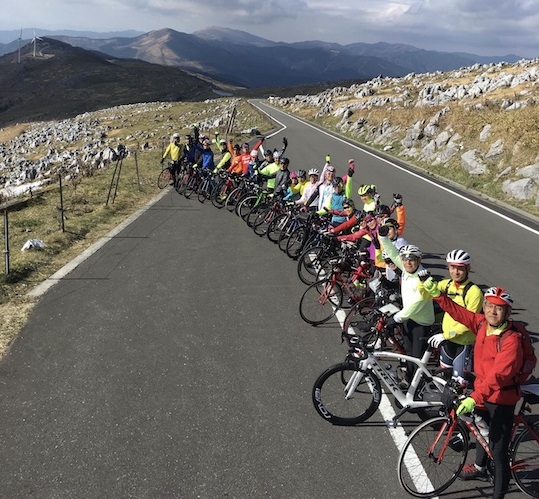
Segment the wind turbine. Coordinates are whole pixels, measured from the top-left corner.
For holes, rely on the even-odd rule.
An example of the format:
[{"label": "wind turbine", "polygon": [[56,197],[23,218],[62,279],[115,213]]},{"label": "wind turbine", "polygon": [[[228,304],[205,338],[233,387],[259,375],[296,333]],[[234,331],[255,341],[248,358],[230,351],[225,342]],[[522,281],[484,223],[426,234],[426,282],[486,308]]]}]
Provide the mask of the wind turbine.
[{"label": "wind turbine", "polygon": [[21,61],[21,52],[22,34],[22,28],[21,26],[20,35],[18,41],[18,63],[22,62]]},{"label": "wind turbine", "polygon": [[33,31],[34,35],[32,40],[33,46],[33,56],[35,59],[36,55],[36,50],[37,40],[43,41],[41,40],[43,39],[39,37],[35,34],[35,30]]}]

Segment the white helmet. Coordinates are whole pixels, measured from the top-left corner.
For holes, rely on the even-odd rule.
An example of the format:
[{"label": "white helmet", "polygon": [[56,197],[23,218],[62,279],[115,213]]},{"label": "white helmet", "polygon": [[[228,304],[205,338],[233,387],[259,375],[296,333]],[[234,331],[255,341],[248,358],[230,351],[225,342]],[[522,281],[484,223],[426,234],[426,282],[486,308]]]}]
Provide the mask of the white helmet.
[{"label": "white helmet", "polygon": [[279,151],[275,151],[273,154],[273,158],[274,160],[278,160],[280,158],[281,154]]},{"label": "white helmet", "polygon": [[465,251],[461,249],[456,249],[449,252],[446,257],[447,264],[458,266],[465,266],[470,265],[471,259],[470,255]]},{"label": "white helmet", "polygon": [[175,140],[180,138],[180,137],[179,133],[175,133],[172,135],[172,139]]},{"label": "white helmet", "polygon": [[311,168],[308,172],[309,177],[310,175],[314,175],[319,176],[319,170],[315,168]]},{"label": "white helmet", "polygon": [[399,254],[401,257],[412,256],[417,258],[421,258],[422,257],[422,253],[420,249],[416,246],[414,245],[403,245],[399,250]]}]

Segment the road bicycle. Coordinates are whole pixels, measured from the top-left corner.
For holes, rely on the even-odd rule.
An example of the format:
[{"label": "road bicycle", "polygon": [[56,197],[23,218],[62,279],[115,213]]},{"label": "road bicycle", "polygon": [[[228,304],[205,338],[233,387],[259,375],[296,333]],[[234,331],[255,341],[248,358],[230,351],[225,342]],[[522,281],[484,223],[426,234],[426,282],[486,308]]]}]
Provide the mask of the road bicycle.
[{"label": "road bicycle", "polygon": [[[432,374],[429,368],[429,362],[433,355],[433,349],[429,345],[421,358],[412,357],[405,353],[400,332],[390,336],[385,327],[386,318],[399,310],[395,305],[389,304],[380,309],[380,317],[373,331],[362,336],[353,335],[343,332],[343,337],[350,346],[345,362],[329,367],[315,381],[312,391],[312,402],[318,414],[325,420],[335,425],[350,426],[359,424],[369,419],[377,410],[381,402],[382,392],[381,383],[394,396],[396,404],[402,408],[394,415],[393,424],[397,424],[399,418],[405,413],[423,411],[423,415],[437,413],[442,407],[442,394],[447,381],[443,378]],[[410,383],[403,382],[406,370],[404,362],[413,362],[418,367]]]},{"label": "road bicycle", "polygon": [[328,266],[328,271],[323,278],[310,285],[303,294],[299,303],[299,313],[304,321],[314,326],[323,324],[335,315],[336,311],[342,308],[348,308],[352,305],[364,299],[369,290],[366,282],[371,276],[372,269],[370,262],[362,262],[356,267],[352,266],[349,256],[345,254],[337,259],[334,265]]},{"label": "road bicycle", "polygon": [[261,237],[267,234],[268,227],[275,218],[286,213],[286,202],[279,196],[274,195],[269,204],[264,208],[258,208],[257,215],[252,224],[253,231]]},{"label": "road bicycle", "polygon": [[336,237],[326,234],[322,234],[320,240],[320,244],[308,247],[298,258],[297,272],[300,279],[304,284],[310,285],[320,279],[320,275],[324,276],[325,274],[329,273],[329,269],[333,265],[332,261],[338,256],[341,250],[341,246]]},{"label": "road bicycle", "polygon": [[[402,449],[398,459],[398,478],[401,485],[411,496],[426,498],[435,496],[447,489],[454,483],[465,464],[469,448],[469,431],[486,451],[490,460],[487,470],[488,474],[492,475],[492,454],[485,438],[477,426],[473,417],[456,416],[456,403],[460,400],[458,390],[449,383],[444,398],[446,415],[433,418],[424,422],[412,431]],[[531,497],[539,498],[539,422],[533,420],[527,413],[531,412],[531,405],[539,404],[539,385],[535,379],[526,384],[521,385],[523,395],[513,425],[509,450],[511,474],[520,490]]]},{"label": "road bicycle", "polygon": [[299,209],[298,206],[293,203],[285,206],[285,212],[277,216],[272,220],[268,226],[266,233],[268,239],[274,243],[278,243],[282,232],[288,224],[290,220],[294,218],[297,213]]},{"label": "road bicycle", "polygon": [[319,216],[316,212],[309,212],[306,219],[300,216],[298,217],[302,222],[289,235],[286,245],[286,254],[291,258],[295,260],[308,248],[320,245],[322,240],[322,233],[327,232],[328,224],[328,218]]},{"label": "road bicycle", "polygon": [[186,191],[188,184],[194,173],[194,168],[192,164],[187,162],[182,163],[182,164],[179,176],[175,186],[177,193],[184,195]]},{"label": "road bicycle", "polygon": [[198,187],[197,192],[198,202],[204,203],[208,199],[210,199],[215,185],[214,178],[213,180],[214,174],[208,169],[201,169],[201,181]]}]

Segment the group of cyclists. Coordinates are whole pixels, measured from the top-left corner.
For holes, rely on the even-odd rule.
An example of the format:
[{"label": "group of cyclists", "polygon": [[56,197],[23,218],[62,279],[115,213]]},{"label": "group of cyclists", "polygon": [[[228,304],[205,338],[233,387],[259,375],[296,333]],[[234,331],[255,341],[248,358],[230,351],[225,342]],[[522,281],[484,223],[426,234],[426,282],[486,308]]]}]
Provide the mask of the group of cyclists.
[{"label": "group of cyclists", "polygon": [[[219,154],[212,153],[210,139],[195,128],[180,144],[180,134],[174,134],[162,157],[162,161],[169,157],[179,172],[184,162],[215,174],[222,172],[232,175],[257,179],[275,196],[304,212],[328,219],[327,233],[337,241],[355,245],[359,255],[381,273],[385,285],[400,290],[401,309],[388,319],[386,325],[389,331],[401,325],[407,354],[420,358],[429,344],[440,351],[440,369],[470,393],[458,404],[457,415],[475,413],[487,422],[494,467],[494,498],[503,498],[508,489],[510,474],[508,453],[515,406],[521,395],[519,385],[523,380],[523,335],[520,327],[510,319],[513,303],[511,295],[501,287],[490,287],[484,292],[470,278],[472,258],[465,249],[457,248],[448,252],[446,258],[448,277],[436,282],[425,267],[421,249],[405,240],[406,212],[402,194],[394,194],[391,204],[382,203],[375,184],[365,183],[358,186],[359,205],[352,200],[355,163],[351,158],[346,166],[346,175],[339,177],[328,155],[321,172],[318,167],[289,171],[290,161],[284,156],[289,142],[284,138],[280,149],[265,148],[265,138],[259,138],[252,147],[247,143],[238,145],[215,134],[215,142],[219,147]],[[487,480],[487,453],[478,445],[475,462],[466,465],[459,476],[463,480]],[[438,306],[443,314],[440,332],[429,337]],[[402,384],[410,383],[416,366],[408,362]]]}]

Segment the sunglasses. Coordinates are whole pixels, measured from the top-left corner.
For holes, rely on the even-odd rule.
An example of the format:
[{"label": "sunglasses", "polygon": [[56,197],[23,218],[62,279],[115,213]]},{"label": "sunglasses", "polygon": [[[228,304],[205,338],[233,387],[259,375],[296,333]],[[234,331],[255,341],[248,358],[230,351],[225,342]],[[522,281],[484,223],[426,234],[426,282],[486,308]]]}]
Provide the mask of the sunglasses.
[{"label": "sunglasses", "polygon": [[352,207],[348,205],[347,205],[345,205],[344,204],[343,209],[348,209]]},{"label": "sunglasses", "polygon": [[415,261],[419,260],[418,258],[412,255],[405,255],[400,258],[404,261]]}]

